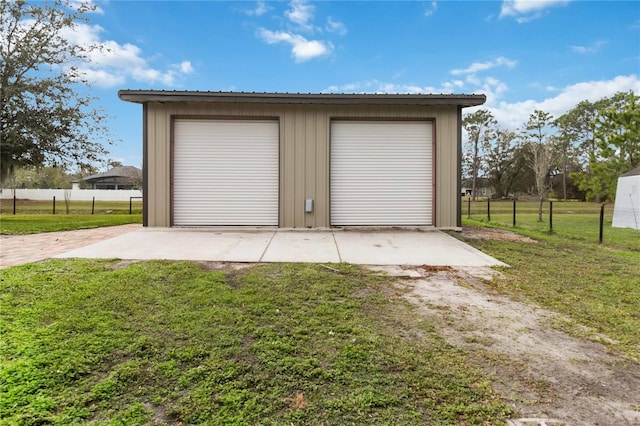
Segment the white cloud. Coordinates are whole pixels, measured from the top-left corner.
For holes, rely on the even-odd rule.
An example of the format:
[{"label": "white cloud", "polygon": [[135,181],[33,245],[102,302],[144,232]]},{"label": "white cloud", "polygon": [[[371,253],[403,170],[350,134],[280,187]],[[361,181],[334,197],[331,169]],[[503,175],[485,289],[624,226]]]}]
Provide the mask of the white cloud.
[{"label": "white cloud", "polygon": [[126,78],[122,75],[115,75],[107,71],[99,69],[83,68],[82,70],[83,78],[88,81],[93,82],[102,87],[109,87],[122,86],[126,82]]},{"label": "white cloud", "polygon": [[96,25],[78,24],[74,31],[67,31],[63,34],[70,42],[82,46],[97,46],[88,55],[89,62],[76,65],[86,80],[102,87],[112,87],[123,84],[129,79],[148,84],[161,84],[167,86],[175,85],[177,80],[184,75],[193,73],[194,69],[189,61],[170,65],[168,70],[160,70],[152,67],[144,56],[142,50],[137,46],[130,43],[121,44],[111,40],[103,40],[101,36],[104,31],[102,27]]},{"label": "white cloud", "polygon": [[[289,4],[289,9],[284,13],[289,23],[285,23],[286,29],[281,31],[274,31],[264,28],[258,28],[257,34],[265,43],[271,44],[285,43],[291,45],[291,54],[296,62],[304,62],[316,58],[329,55],[333,52],[334,48],[333,44],[329,41],[316,39],[312,40],[300,34],[301,32],[310,34],[315,32],[322,33],[323,29],[313,25],[315,6],[311,5],[307,0],[292,0]],[[329,17],[326,24],[325,29],[328,33],[335,33],[341,35],[345,35],[347,30],[344,24]]]},{"label": "white cloud", "polygon": [[618,92],[625,92],[630,90],[640,94],[640,80],[637,74],[625,76],[618,76],[610,80],[603,80],[582,82],[567,86],[561,89],[550,86],[546,88],[552,97],[540,101],[532,100],[526,100],[518,102],[511,102],[501,101],[508,89],[505,83],[493,77],[487,77],[483,79],[476,78],[473,82],[457,80],[442,83],[439,87],[384,82],[376,79],[353,82],[341,85],[333,85],[326,88],[323,93],[429,94],[452,93],[477,93],[486,95],[487,100],[484,105],[465,109],[465,113],[470,113],[478,109],[483,108],[490,110],[501,125],[512,129],[516,129],[526,122],[532,112],[537,109],[548,112],[555,117],[559,117],[584,100],[594,101],[611,96]]},{"label": "white cloud", "polygon": [[437,88],[429,86],[422,86],[407,84],[399,84],[380,81],[375,79],[348,83],[341,85],[333,85],[323,90],[323,93],[363,93],[386,94],[417,94],[446,93],[450,92],[445,87]]},{"label": "white cloud", "polygon": [[455,69],[450,72],[453,75],[474,74],[481,71],[485,71],[499,66],[505,66],[509,68],[513,68],[518,62],[504,57],[499,57],[492,61],[482,62],[477,62],[473,63],[468,67],[464,69]]},{"label": "white cloud", "polygon": [[330,17],[328,17],[326,27],[325,27],[327,31],[332,33],[336,33],[343,36],[347,34],[347,29],[345,25],[341,22],[335,21]]},{"label": "white cloud", "polygon": [[303,36],[286,32],[274,32],[260,27],[259,36],[268,44],[274,44],[283,42],[291,45],[292,51],[292,55],[297,62],[303,62],[318,57],[328,55],[333,49],[333,45],[327,42],[316,40],[308,40]]},{"label": "white cloud", "polygon": [[568,47],[573,51],[573,52],[581,54],[590,54],[595,53],[601,49],[606,43],[606,41],[604,41],[600,40],[595,42],[590,45],[586,46],[582,46],[572,45]]},{"label": "white cloud", "polygon": [[425,9],[425,16],[432,16],[437,10],[437,3],[436,1],[432,1],[430,5],[430,6]]},{"label": "white cloud", "polygon": [[[582,82],[571,85],[559,90],[555,96],[540,101],[528,100],[513,103],[505,102],[492,102],[488,99],[486,106],[494,115],[500,124],[515,129],[522,125],[533,111],[537,109],[548,112],[555,117],[559,117],[577,105],[580,101],[587,100],[593,102],[605,97],[609,97],[620,91],[624,92],[630,90],[640,94],[640,80],[636,74],[627,76],[618,76],[610,80],[605,80]],[[468,112],[474,111],[470,109]]]},{"label": "white cloud", "polygon": [[190,61],[184,61],[180,63],[179,67],[181,72],[185,74],[190,74],[194,72],[194,69]]},{"label": "white cloud", "polygon": [[258,0],[256,6],[252,9],[248,9],[244,11],[247,15],[254,16],[261,16],[267,12],[271,9],[266,3],[266,2],[262,0]]},{"label": "white cloud", "polygon": [[81,8],[88,11],[88,13],[104,14],[104,10],[99,7],[93,0],[72,0],[69,2],[69,6],[77,10],[81,9]]},{"label": "white cloud", "polygon": [[515,17],[518,23],[524,23],[539,18],[544,15],[544,12],[551,7],[568,4],[571,0],[504,0],[501,7],[500,18],[507,17]]},{"label": "white cloud", "polygon": [[298,25],[299,28],[306,31],[313,31],[313,25],[310,24],[309,21],[313,20],[313,15],[315,8],[314,6],[309,4],[306,0],[292,0],[290,4],[290,9],[285,12],[285,16],[292,22]]}]

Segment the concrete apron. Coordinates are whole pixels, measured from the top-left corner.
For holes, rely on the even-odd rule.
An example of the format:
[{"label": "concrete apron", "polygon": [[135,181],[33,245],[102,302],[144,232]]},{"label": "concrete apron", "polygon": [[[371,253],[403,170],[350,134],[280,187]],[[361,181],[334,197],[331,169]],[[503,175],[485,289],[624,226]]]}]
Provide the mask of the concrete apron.
[{"label": "concrete apron", "polygon": [[113,258],[137,260],[150,260],[154,259],[241,262],[344,262],[371,265],[495,266],[507,265],[460,241],[453,237],[437,230],[333,230],[250,229],[246,230],[211,228],[145,228],[57,255],[56,258]]}]

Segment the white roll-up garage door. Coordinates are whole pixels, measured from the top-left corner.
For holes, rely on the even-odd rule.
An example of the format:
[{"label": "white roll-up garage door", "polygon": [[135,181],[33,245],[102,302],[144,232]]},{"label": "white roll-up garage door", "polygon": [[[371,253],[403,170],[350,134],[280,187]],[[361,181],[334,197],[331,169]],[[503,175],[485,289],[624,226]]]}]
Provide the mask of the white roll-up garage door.
[{"label": "white roll-up garage door", "polygon": [[278,164],[279,126],[276,120],[231,120],[175,119],[174,124],[173,149],[173,224],[177,226],[226,225],[278,225]]},{"label": "white roll-up garage door", "polygon": [[433,169],[432,126],[431,122],[395,121],[333,121],[331,125],[331,225],[377,225],[382,226],[405,225],[432,225],[433,197]]}]

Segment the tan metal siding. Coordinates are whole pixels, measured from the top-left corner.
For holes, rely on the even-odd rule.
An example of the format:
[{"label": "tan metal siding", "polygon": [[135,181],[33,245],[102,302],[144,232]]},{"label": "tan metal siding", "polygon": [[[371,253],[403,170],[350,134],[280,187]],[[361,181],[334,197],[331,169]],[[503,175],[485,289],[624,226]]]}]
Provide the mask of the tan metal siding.
[{"label": "tan metal siding", "polygon": [[[170,131],[172,115],[274,117],[280,120],[280,227],[328,227],[330,222],[329,187],[330,119],[336,118],[434,118],[436,148],[435,203],[434,220],[437,227],[456,227],[457,137],[457,107],[446,107],[358,105],[301,105],[265,104],[255,105],[243,104],[169,103],[163,104],[151,102],[148,106],[148,184],[149,226],[170,227],[171,204],[170,189],[171,168]],[[314,213],[304,213],[304,200],[308,198],[314,199]]]}]

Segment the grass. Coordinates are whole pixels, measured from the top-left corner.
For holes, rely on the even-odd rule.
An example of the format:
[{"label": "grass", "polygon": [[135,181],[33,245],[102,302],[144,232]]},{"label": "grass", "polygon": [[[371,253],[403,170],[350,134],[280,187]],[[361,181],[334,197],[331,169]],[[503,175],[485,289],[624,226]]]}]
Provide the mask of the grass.
[{"label": "grass", "polygon": [[71,201],[68,214],[63,200],[56,200],[56,214],[53,214],[53,203],[49,201],[23,200],[17,200],[16,215],[13,215],[13,200],[2,200],[0,207],[0,234],[8,235],[15,234],[25,234],[93,228],[142,222],[141,204],[139,200],[132,202],[130,215],[130,205],[128,201],[97,201],[93,203],[89,201]]},{"label": "grass", "polygon": [[127,262],[86,260],[65,261],[52,260],[1,270],[0,424],[191,424],[228,425],[425,424],[499,424],[512,410],[495,397],[488,382],[473,368],[461,351],[445,343],[430,324],[424,322],[393,290],[388,279],[346,264],[332,265],[332,270],[311,264],[274,264],[238,270],[208,270],[204,265],[188,262]]},{"label": "grass", "polygon": [[[463,206],[463,220],[516,230],[520,232],[533,231],[538,234],[548,233],[550,229],[549,216],[549,202],[544,202],[543,221],[539,223],[537,214],[538,206],[536,202],[517,202],[516,228],[512,228],[513,220],[513,203],[509,201],[491,202],[491,222],[487,223],[487,201],[471,203],[471,218],[468,218],[468,206],[465,200]],[[553,201],[553,233],[560,237],[594,243],[599,243],[600,204],[580,202],[563,202]],[[627,228],[612,228],[613,205],[606,205],[605,210],[603,236],[603,242],[609,246],[632,250],[640,252],[640,231]]]},{"label": "grass", "polygon": [[[510,265],[501,271],[504,277],[489,283],[495,288],[515,298],[533,301],[541,306],[566,315],[567,321],[557,321],[555,325],[573,333],[597,338],[600,334],[608,336],[615,341],[602,340],[631,358],[640,359],[640,251],[637,244],[635,231],[630,230],[613,246],[601,246],[579,235],[580,222],[570,225],[576,234],[557,231],[551,234],[535,229],[516,228],[517,232],[536,239],[538,244],[492,240],[467,240],[468,243]],[[465,220],[463,225],[486,226],[483,222]],[[491,222],[492,227],[512,228]],[[586,333],[582,326],[588,327],[591,331]]]},{"label": "grass", "polygon": [[[70,200],[69,209],[69,214],[91,214],[93,210],[93,214],[129,214],[130,206],[133,213],[141,213],[142,209],[142,202],[138,199],[134,199],[130,205],[130,201],[102,201],[96,200],[95,203],[91,201],[84,201]],[[17,200],[16,205],[16,214],[53,214],[53,200]],[[3,199],[0,203],[0,213],[5,214],[13,214],[13,199]],[[56,208],[56,214],[67,214],[66,207],[64,199],[57,199],[55,204]]]},{"label": "grass", "polygon": [[25,234],[95,228],[106,226],[112,226],[133,223],[142,223],[142,215],[139,213],[131,215],[125,214],[97,214],[93,215],[81,214],[28,214],[12,215],[0,214],[0,234],[4,235],[21,234]]}]

